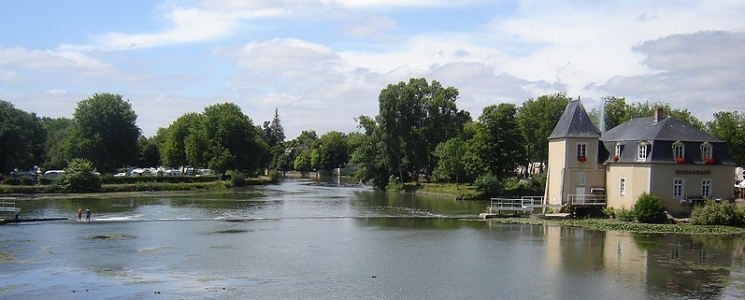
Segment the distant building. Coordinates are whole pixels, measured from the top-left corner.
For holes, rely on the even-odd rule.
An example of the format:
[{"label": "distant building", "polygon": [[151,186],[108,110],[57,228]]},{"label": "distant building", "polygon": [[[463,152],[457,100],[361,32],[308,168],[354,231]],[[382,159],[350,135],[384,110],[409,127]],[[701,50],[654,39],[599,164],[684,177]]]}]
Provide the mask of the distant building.
[{"label": "distant building", "polygon": [[666,210],[675,215],[684,215],[690,213],[692,204],[705,199],[729,199],[734,197],[732,185],[735,164],[725,142],[683,122],[664,115],[663,109],[656,109],[654,116],[632,119],[602,134],[595,126],[579,100],[570,101],[549,138],[549,156],[546,195],[549,204],[573,205],[580,206],[605,205],[609,207],[630,209],[641,194],[646,192],[660,197]]}]

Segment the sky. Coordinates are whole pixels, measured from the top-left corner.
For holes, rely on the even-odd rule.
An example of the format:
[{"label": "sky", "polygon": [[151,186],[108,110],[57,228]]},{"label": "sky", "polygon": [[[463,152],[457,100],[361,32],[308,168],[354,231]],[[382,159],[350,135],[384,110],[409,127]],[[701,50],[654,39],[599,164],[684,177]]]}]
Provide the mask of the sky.
[{"label": "sky", "polygon": [[581,101],[588,110],[599,108],[605,96],[625,97],[628,102],[662,102],[690,112],[704,122],[712,120],[716,111],[745,111],[745,0],[684,1],[590,0],[245,0],[144,1],[31,0],[3,2],[0,12],[0,99],[12,103],[16,108],[42,116],[71,118],[79,101],[98,93],[120,94],[131,103],[143,134],[149,138],[184,114],[203,111],[208,105],[235,102],[256,126],[272,120],[276,109],[288,140],[312,129],[320,136],[329,131],[358,132],[356,117],[378,115],[378,94],[388,85],[420,77],[460,90],[456,105],[476,119],[486,106],[502,103],[520,104],[543,95],[562,93]]}]

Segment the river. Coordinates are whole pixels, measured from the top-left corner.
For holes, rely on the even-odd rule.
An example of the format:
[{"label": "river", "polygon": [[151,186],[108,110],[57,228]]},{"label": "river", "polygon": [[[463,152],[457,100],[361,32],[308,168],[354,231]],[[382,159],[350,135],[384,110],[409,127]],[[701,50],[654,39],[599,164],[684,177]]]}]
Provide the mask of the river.
[{"label": "river", "polygon": [[[98,199],[44,199],[17,201],[24,218],[70,217],[63,221],[0,225],[0,298],[5,299],[745,299],[744,240],[739,236],[644,235],[612,231],[608,232],[545,225],[499,224],[474,218],[487,207],[484,202],[378,192],[359,186],[300,179],[233,193],[194,193],[186,195],[161,195]],[[91,222],[77,221],[75,210],[88,207],[93,211]]]}]

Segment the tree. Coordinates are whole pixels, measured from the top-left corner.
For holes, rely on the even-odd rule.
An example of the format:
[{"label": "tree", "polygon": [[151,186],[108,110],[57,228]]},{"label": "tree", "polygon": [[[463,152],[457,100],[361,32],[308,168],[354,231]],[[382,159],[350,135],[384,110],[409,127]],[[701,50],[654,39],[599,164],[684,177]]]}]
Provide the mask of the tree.
[{"label": "tree", "polygon": [[726,142],[734,160],[739,165],[745,165],[745,113],[736,111],[731,112],[725,111],[714,113],[714,120],[707,122],[706,127],[707,132],[716,137]]},{"label": "tree", "polygon": [[382,137],[382,133],[378,125],[372,118],[365,116],[361,116],[357,119],[360,128],[364,130],[363,133],[355,134],[350,135],[349,142],[350,148],[354,149],[350,158],[350,162],[358,164],[359,168],[355,173],[355,177],[359,182],[370,183],[375,189],[384,190],[388,184],[391,172],[391,168],[388,164],[389,160],[385,156],[388,151],[385,150],[386,145]]},{"label": "tree", "polygon": [[161,141],[159,149],[161,160],[164,165],[171,167],[177,167],[189,164],[186,153],[186,139],[191,131],[196,131],[201,125],[201,116],[196,113],[187,113],[178,118],[166,128],[159,129],[157,135],[157,140]]},{"label": "tree", "polygon": [[138,154],[137,141],[140,135],[140,130],[136,125],[137,116],[128,101],[123,100],[121,95],[105,93],[98,93],[89,98],[80,101],[74,113],[71,152],[73,157],[87,159],[102,172],[107,173],[119,167],[136,163]]},{"label": "tree", "polygon": [[472,177],[476,178],[485,174],[492,174],[501,180],[515,175],[515,169],[524,161],[523,138],[518,126],[516,118],[516,105],[507,103],[496,105],[487,106],[479,118],[479,124],[476,134],[469,142],[469,146],[465,156],[467,169]]},{"label": "tree", "polygon": [[[682,121],[698,129],[704,130],[704,124],[687,109],[674,109],[669,104],[661,102],[648,103],[650,102],[627,104],[625,98],[621,98],[611,96],[603,98],[604,106],[605,128],[607,130],[615,127],[633,118],[649,117],[653,116],[654,112],[657,108],[662,108],[664,113],[680,121]],[[598,128],[602,130],[599,125],[600,113],[598,109],[593,109],[590,115],[595,124],[598,124]]]},{"label": "tree", "polygon": [[228,170],[237,170],[250,174],[256,174],[267,158],[268,148],[259,127],[254,126],[250,118],[244,114],[235,103],[223,103],[207,106],[198,120],[199,126],[195,128],[191,127],[184,141],[187,161],[195,165],[206,165],[220,173],[224,173]]},{"label": "tree", "polygon": [[278,110],[276,107],[274,117],[271,122],[265,121],[263,125],[263,132],[267,142],[270,147],[274,146],[279,145],[284,142],[285,138],[284,131],[279,119]]},{"label": "tree", "polygon": [[384,149],[391,169],[389,174],[396,176],[402,181],[417,180],[423,171],[428,178],[436,165],[436,159],[433,154],[435,149],[438,144],[458,135],[470,117],[466,112],[457,110],[455,103],[459,92],[453,87],[443,88],[439,82],[434,81],[430,84],[423,78],[416,79],[412,78],[408,83],[403,82],[389,85],[380,92],[379,99],[379,114],[376,118],[383,142],[387,145]]},{"label": "tree", "polygon": [[447,180],[454,180],[456,185],[456,190],[458,187],[459,179],[465,176],[465,162],[463,158],[467,148],[467,143],[458,137],[446,141],[437,146],[435,151],[435,155],[438,159],[438,165],[435,174],[441,174],[437,176]]},{"label": "tree", "polygon": [[138,161],[137,165],[143,167],[154,167],[160,165],[160,159],[158,147],[157,143],[154,141],[154,137],[149,139],[143,136],[140,136],[137,142],[138,148]]},{"label": "tree", "polygon": [[46,140],[44,143],[44,159],[43,166],[47,169],[64,169],[67,165],[68,161],[72,160],[71,153],[71,137],[73,125],[73,120],[69,118],[57,118],[41,117],[42,126],[43,126],[46,133]]},{"label": "tree", "polygon": [[530,99],[524,102],[518,110],[516,118],[525,141],[526,165],[526,172],[530,162],[541,162],[542,167],[548,159],[548,137],[552,132],[568,103],[569,99],[565,94],[558,93],[551,95],[545,95],[541,96],[536,99]]},{"label": "tree", "polygon": [[318,170],[330,170],[345,165],[349,159],[346,137],[343,133],[335,131],[330,131],[322,136],[313,143],[313,148],[311,158],[311,168]]},{"label": "tree", "polygon": [[36,115],[15,108],[11,103],[0,100],[0,173],[11,171],[15,168],[28,169],[42,162],[43,146],[46,134],[39,119]]}]

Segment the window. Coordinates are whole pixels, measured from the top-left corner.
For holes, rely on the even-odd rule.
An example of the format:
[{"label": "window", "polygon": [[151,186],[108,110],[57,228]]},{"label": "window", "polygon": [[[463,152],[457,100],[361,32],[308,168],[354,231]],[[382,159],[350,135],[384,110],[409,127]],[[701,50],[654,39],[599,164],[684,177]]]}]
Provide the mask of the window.
[{"label": "window", "polygon": [[617,143],[616,145],[615,143],[615,148],[614,155],[620,157],[623,147],[623,145],[619,143]]},{"label": "window", "polygon": [[643,141],[638,144],[638,152],[637,159],[642,161],[647,159],[647,155],[649,151],[649,142],[645,141]]},{"label": "window", "polygon": [[626,184],[626,179],[622,177],[623,178],[620,178],[619,186],[619,190],[620,196],[625,196]]},{"label": "window", "polygon": [[684,180],[682,179],[674,179],[673,182],[673,197],[679,199],[684,199]]},{"label": "window", "polygon": [[704,179],[702,180],[701,191],[701,196],[706,198],[710,198],[711,196],[711,179]]},{"label": "window", "polygon": [[714,162],[713,157],[713,150],[712,145],[707,142],[706,142],[701,145],[701,149],[702,161],[706,164],[711,164]]},{"label": "window", "polygon": [[587,144],[583,143],[579,144],[577,144],[577,160],[582,162],[586,161],[586,156]]},{"label": "window", "polygon": [[673,159],[674,159],[676,163],[681,163],[685,161],[685,149],[684,145],[685,144],[680,141],[676,141],[673,145]]},{"label": "window", "polygon": [[578,172],[577,175],[577,186],[585,186],[586,182],[586,174],[583,172]]}]

